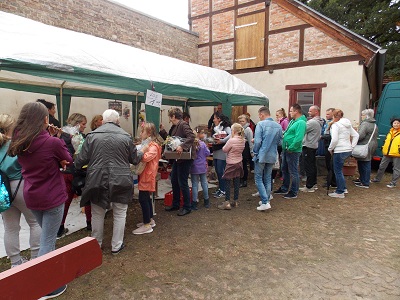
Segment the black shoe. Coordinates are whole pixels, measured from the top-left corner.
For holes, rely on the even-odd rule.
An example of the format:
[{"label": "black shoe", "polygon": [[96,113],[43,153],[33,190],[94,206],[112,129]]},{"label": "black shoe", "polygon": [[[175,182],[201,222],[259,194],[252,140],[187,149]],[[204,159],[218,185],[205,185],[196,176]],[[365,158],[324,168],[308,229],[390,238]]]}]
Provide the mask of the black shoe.
[{"label": "black shoe", "polygon": [[88,221],[86,222],[87,224],[86,230],[88,231],[92,231],[92,226],[91,221]]},{"label": "black shoe", "polygon": [[41,297],[39,300],[51,299],[59,296],[65,292],[67,288],[67,285],[65,285],[61,287],[54,291],[50,293],[45,296]]},{"label": "black shoe", "polygon": [[68,231],[69,231],[68,228],[64,228],[64,227],[65,226],[61,225],[57,233],[57,239],[59,239],[65,236]]},{"label": "black shoe", "polygon": [[171,206],[166,206],[165,209],[165,211],[175,211],[179,210],[179,207]]},{"label": "black shoe", "polygon": [[287,194],[287,191],[283,191],[280,187],[278,190],[274,191],[274,194]]},{"label": "black shoe", "polygon": [[123,242],[122,244],[118,250],[112,251],[110,252],[114,255],[117,255],[118,254],[125,248],[125,244]]},{"label": "black shoe", "polygon": [[240,185],[240,188],[245,187],[247,187],[247,181],[243,181]]},{"label": "black shoe", "polygon": [[297,198],[297,195],[290,191],[284,195],[283,198],[288,199],[293,199]]},{"label": "black shoe", "polygon": [[190,211],[192,210],[188,210],[184,208],[180,210],[177,215],[180,216],[184,216],[192,212]]},{"label": "black shoe", "polygon": [[210,200],[208,199],[204,199],[204,207],[206,208],[210,208]]},{"label": "black shoe", "polygon": [[192,201],[191,208],[191,210],[198,210],[197,204],[199,203],[195,201]]},{"label": "black shoe", "polygon": [[360,179],[358,178],[354,180],[352,180],[354,184],[358,184],[361,183]]}]

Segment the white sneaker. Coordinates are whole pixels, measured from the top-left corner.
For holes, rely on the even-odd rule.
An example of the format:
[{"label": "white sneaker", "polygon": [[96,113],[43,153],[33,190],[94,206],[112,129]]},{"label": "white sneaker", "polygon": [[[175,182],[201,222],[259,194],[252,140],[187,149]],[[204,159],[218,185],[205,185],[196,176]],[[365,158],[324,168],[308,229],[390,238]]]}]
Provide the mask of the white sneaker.
[{"label": "white sneaker", "polygon": [[272,194],[272,191],[269,198],[269,200],[272,200],[274,198]]},{"label": "white sneaker", "polygon": [[252,196],[255,197],[259,196],[259,192],[255,192],[257,193],[253,193]]},{"label": "white sneaker", "polygon": [[271,206],[269,202],[266,204],[262,204],[258,207],[257,208],[258,211],[264,211],[272,208],[271,207]]},{"label": "white sneaker", "polygon": [[137,228],[137,229],[132,231],[133,234],[139,235],[153,232],[153,228],[151,226],[147,226],[143,225],[142,227]]},{"label": "white sneaker", "polygon": [[306,186],[304,187],[299,188],[300,191],[305,192],[315,192],[316,188],[315,190],[314,187],[310,188],[307,188]]},{"label": "white sneaker", "polygon": [[335,198],[345,198],[344,194],[339,194],[335,192],[333,193],[329,193],[328,196]]},{"label": "white sneaker", "polygon": [[348,194],[348,192],[349,194],[348,189],[344,189],[344,194]]},{"label": "white sneaker", "polygon": [[[156,225],[155,221],[153,220],[155,219],[152,219],[149,224],[150,224],[153,229]],[[145,224],[143,223],[138,223],[136,226],[139,228],[143,226]]]}]

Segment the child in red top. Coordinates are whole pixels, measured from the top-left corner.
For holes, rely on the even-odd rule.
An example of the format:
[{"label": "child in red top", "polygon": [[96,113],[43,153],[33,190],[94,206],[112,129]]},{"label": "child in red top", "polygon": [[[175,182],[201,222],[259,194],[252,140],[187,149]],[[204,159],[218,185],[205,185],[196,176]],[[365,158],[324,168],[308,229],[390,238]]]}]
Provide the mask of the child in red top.
[{"label": "child in red top", "polygon": [[[238,201],[239,194],[240,178],[244,175],[242,164],[242,153],[245,147],[244,130],[242,126],[238,123],[234,123],[231,127],[232,136],[227,142],[222,149],[227,154],[226,163],[226,167],[224,173],[222,177],[225,181],[225,202],[218,206],[219,209],[231,210],[231,206],[236,207],[238,204],[237,199]],[[234,187],[234,202],[230,203],[230,187],[231,179],[233,179]]]},{"label": "child in red top", "polygon": [[143,223],[137,224],[137,229],[133,231],[133,234],[140,234],[151,233],[156,224],[153,218],[153,208],[150,193],[156,191],[156,177],[158,169],[158,164],[161,157],[161,148],[156,139],[156,126],[152,123],[144,123],[140,136],[142,140],[150,139],[149,143],[142,147],[138,154],[142,156],[141,162],[146,164],[139,177],[138,190],[139,188],[139,201],[142,209],[143,217]]}]

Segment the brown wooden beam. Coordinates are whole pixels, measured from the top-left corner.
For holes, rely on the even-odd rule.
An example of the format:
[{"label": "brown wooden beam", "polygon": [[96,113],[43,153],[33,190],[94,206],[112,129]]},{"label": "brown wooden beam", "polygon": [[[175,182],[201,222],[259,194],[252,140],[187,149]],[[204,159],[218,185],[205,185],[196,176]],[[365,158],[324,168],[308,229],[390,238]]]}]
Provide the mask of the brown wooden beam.
[{"label": "brown wooden beam", "polygon": [[350,56],[338,57],[334,58],[318,59],[299,62],[285,63],[281,64],[269,65],[264,67],[235,70],[226,70],[231,74],[242,74],[256,72],[263,72],[273,70],[286,69],[299,67],[312,66],[331,64],[340,63],[344,62],[359,61],[365,59],[360,55],[352,55]]},{"label": "brown wooden beam", "polygon": [[233,42],[236,40],[233,38],[229,38],[231,39],[226,39],[213,42],[206,43],[200,44],[199,43],[198,48],[202,48],[212,45],[210,46],[217,45],[227,43]]},{"label": "brown wooden beam", "polygon": [[298,25],[290,27],[282,28],[269,31],[270,35],[275,34],[287,32],[298,30],[300,30],[312,27],[311,25],[307,24],[301,24],[303,25]]},{"label": "brown wooden beam", "polygon": [[274,2],[283,8],[287,10],[299,18],[313,26],[319,29],[332,38],[339,41],[355,52],[358,53],[366,59],[366,64],[374,56],[374,52],[365,47],[356,41],[347,36],[343,33],[334,28],[331,24],[327,24],[326,20],[322,20],[316,16],[313,16],[308,12],[299,8],[299,7],[294,4],[290,3],[292,1],[284,0],[274,0]]},{"label": "brown wooden beam", "polygon": [[293,85],[286,85],[285,88],[286,90],[301,89],[314,89],[327,87],[327,83],[322,83],[318,84],[311,84]]}]

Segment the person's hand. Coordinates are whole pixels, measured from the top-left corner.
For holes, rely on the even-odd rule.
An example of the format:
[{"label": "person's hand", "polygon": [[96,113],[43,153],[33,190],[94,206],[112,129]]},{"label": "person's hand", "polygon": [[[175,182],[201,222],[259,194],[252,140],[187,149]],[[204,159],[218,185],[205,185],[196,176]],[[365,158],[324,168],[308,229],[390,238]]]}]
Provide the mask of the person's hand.
[{"label": "person's hand", "polygon": [[47,128],[51,136],[56,136],[56,134],[58,138],[59,137],[61,136],[61,129],[57,127],[49,125],[48,126]]},{"label": "person's hand", "polygon": [[183,148],[180,146],[179,145],[176,149],[176,151],[179,155],[180,154],[183,152]]},{"label": "person's hand", "polygon": [[214,138],[215,144],[221,144],[221,140],[219,138],[215,138],[215,140]]},{"label": "person's hand", "polygon": [[250,141],[253,143],[254,143],[254,138]]},{"label": "person's hand", "polygon": [[329,150],[329,152],[332,156],[333,154],[333,150]]},{"label": "person's hand", "polygon": [[66,160],[62,160],[61,162],[60,160],[60,164],[63,170],[66,170],[67,165],[71,164],[67,161]]}]

